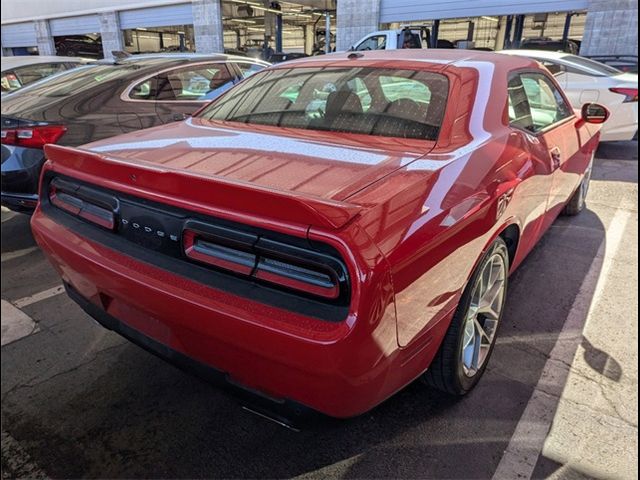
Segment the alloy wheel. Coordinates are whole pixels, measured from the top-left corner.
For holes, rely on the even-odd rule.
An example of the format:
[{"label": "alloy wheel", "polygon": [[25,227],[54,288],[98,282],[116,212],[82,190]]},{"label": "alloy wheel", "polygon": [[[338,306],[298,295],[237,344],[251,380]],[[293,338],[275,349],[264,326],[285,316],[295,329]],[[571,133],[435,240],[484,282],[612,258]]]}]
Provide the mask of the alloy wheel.
[{"label": "alloy wheel", "polygon": [[507,269],[504,257],[498,253],[494,253],[486,263],[474,287],[463,328],[463,338],[461,352],[461,363],[466,376],[473,377],[482,367],[487,359],[495,337],[502,310],[506,284]]}]

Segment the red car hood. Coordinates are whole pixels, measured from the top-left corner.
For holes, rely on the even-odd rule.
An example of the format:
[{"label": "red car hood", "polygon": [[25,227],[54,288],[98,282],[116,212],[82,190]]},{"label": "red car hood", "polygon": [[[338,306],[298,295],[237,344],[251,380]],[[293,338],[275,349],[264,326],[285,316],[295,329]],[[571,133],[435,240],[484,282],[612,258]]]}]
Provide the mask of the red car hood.
[{"label": "red car hood", "polygon": [[188,171],[193,174],[223,178],[227,180],[258,185],[266,188],[339,201],[344,200],[383,177],[425,155],[433,149],[436,142],[361,135],[217,122],[194,118],[185,121],[148,129],[85,145],[82,149],[121,159],[127,159],[143,164],[147,162],[168,170]]}]

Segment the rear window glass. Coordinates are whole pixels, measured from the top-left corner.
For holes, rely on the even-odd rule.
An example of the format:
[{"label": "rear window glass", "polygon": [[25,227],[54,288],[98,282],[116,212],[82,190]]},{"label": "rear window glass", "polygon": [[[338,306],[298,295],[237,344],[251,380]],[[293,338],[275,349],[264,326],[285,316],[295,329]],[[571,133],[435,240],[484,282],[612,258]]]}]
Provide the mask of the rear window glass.
[{"label": "rear window glass", "polygon": [[42,82],[25,88],[24,92],[32,96],[51,97],[64,97],[69,95],[78,93],[86,89],[94,87],[102,83],[129,75],[134,71],[140,68],[136,66],[112,65],[86,65],[49,77],[46,82]]},{"label": "rear window glass", "polygon": [[448,92],[448,80],[444,75],[422,71],[370,68],[351,68],[329,67],[322,68],[301,67],[290,69],[278,69],[259,72],[202,111],[199,116],[210,119],[294,128],[433,140],[437,138],[444,114]]},{"label": "rear window glass", "polygon": [[576,67],[579,71],[578,73],[587,73],[593,76],[608,76],[617,75],[623,73],[622,71],[618,69],[597,61],[574,55],[567,55],[561,58],[565,62],[570,66]]}]

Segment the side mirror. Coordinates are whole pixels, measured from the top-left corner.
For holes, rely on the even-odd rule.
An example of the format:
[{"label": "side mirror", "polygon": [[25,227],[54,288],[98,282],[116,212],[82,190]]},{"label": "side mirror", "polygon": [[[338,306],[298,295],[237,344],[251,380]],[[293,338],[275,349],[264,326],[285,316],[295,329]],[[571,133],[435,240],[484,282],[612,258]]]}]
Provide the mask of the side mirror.
[{"label": "side mirror", "polygon": [[606,107],[599,104],[593,103],[588,103],[583,105],[581,112],[582,114],[582,118],[585,122],[593,124],[602,124],[609,118],[610,114]]}]

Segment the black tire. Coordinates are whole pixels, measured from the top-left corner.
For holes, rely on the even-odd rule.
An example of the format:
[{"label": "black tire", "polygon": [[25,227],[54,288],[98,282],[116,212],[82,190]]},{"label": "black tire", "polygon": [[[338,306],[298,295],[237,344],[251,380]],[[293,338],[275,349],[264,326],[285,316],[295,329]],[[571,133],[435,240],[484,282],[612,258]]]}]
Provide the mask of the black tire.
[{"label": "black tire", "polygon": [[565,206],[562,212],[563,215],[570,216],[578,215],[584,208],[586,204],[586,197],[588,192],[591,176],[593,161],[593,155],[590,162],[590,163],[579,186],[569,201]]},{"label": "black tire", "polygon": [[507,287],[509,258],[506,244],[502,238],[497,238],[488,248],[470,279],[461,298],[448,330],[436,356],[427,370],[422,376],[422,380],[428,385],[449,394],[459,396],[467,394],[477,383],[483,374],[494,347],[497,336],[495,332],[483,365],[471,376],[465,375],[461,358],[463,343],[465,323],[470,306],[473,292],[485,267],[496,255],[500,255],[504,261],[505,270],[503,292],[496,330],[498,329],[504,308]]}]

